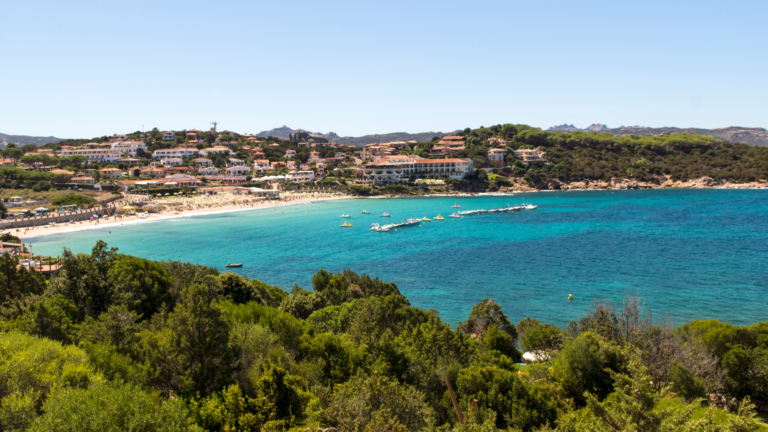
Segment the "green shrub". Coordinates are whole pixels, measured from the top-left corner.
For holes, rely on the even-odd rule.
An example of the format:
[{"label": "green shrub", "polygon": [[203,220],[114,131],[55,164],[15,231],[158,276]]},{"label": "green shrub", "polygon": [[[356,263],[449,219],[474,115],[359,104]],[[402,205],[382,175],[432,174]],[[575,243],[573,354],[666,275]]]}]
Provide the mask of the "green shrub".
[{"label": "green shrub", "polygon": [[59,206],[74,205],[78,206],[89,205],[93,205],[97,201],[93,198],[77,194],[72,194],[64,196],[55,199],[52,203],[53,206]]},{"label": "green shrub", "polygon": [[66,432],[138,431],[153,432],[201,431],[197,426],[189,424],[188,413],[183,401],[178,398],[167,400],[160,398],[157,394],[145,392],[135,386],[117,383],[99,385],[85,389],[61,389],[54,392],[43,408],[44,414],[36,420],[29,430],[33,432],[53,431]]}]

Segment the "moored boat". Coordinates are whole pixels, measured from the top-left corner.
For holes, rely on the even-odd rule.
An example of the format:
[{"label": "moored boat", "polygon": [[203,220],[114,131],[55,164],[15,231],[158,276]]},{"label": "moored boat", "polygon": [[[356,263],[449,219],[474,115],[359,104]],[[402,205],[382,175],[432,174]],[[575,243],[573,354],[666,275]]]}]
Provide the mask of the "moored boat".
[{"label": "moored boat", "polygon": [[369,214],[372,212],[366,211],[368,210],[364,210],[363,209],[362,214]]},{"label": "moored boat", "polygon": [[346,221],[341,225],[339,226],[342,227],[352,227],[353,225],[348,222],[350,221]]},{"label": "moored boat", "polygon": [[440,214],[438,216],[433,219],[436,220],[440,221],[445,220]]},{"label": "moored boat", "polygon": [[385,212],[380,216],[383,217],[390,217],[389,213]]},{"label": "moored boat", "polygon": [[348,218],[351,216],[344,214],[343,215],[342,213],[341,218]]},{"label": "moored boat", "polygon": [[232,264],[234,263],[228,263],[225,267],[233,268],[234,267],[242,267],[243,265],[242,263],[238,263]]},{"label": "moored boat", "polygon": [[422,218],[422,221],[429,222],[433,221],[425,216],[426,217]]},{"label": "moored boat", "polygon": [[454,218],[460,218],[460,215],[456,213],[452,213],[454,214],[449,215],[449,217]]},{"label": "moored boat", "polygon": [[457,203],[456,203],[452,206],[450,207],[452,208],[460,208],[461,206]]}]

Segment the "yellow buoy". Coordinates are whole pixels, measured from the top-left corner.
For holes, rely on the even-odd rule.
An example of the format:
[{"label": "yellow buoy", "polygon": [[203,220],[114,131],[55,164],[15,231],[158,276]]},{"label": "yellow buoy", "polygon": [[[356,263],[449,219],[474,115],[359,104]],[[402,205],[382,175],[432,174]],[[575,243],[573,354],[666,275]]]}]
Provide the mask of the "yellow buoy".
[{"label": "yellow buoy", "polygon": [[569,300],[573,300],[573,298],[574,298],[572,294],[569,294],[568,299]]}]

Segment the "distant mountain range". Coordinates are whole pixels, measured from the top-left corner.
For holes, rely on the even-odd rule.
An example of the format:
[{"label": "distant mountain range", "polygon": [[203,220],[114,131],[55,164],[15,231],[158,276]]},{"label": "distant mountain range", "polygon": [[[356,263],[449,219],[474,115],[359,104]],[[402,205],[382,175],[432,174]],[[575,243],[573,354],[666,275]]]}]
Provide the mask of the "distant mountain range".
[{"label": "distant mountain range", "polygon": [[[334,132],[322,133],[316,132],[312,132],[312,134],[321,136],[329,141],[345,145],[356,146],[362,146],[373,143],[399,141],[408,141],[413,140],[421,142],[430,140],[436,136],[446,135],[446,133],[440,132],[427,132],[411,134],[412,133],[399,132],[384,134],[379,134],[367,135],[359,137],[341,137]],[[284,125],[284,126],[266,131],[259,132],[256,136],[263,137],[271,136],[273,137],[288,138],[295,130]]]},{"label": "distant mountain range", "polygon": [[[557,131],[568,132],[585,131],[610,133],[619,136],[625,135],[654,136],[669,134],[684,133],[699,134],[729,141],[759,146],[768,146],[768,131],[764,128],[731,127],[712,129],[667,127],[655,128],[639,126],[621,126],[617,128],[609,128],[603,124],[593,124],[585,129],[577,128],[572,123],[549,127],[546,131]],[[346,136],[342,137],[333,132],[312,134],[326,138],[330,142],[354,146],[362,146],[372,143],[415,140],[419,142],[428,141],[435,137],[455,133],[459,131],[451,132],[426,132],[413,134],[401,132],[368,135],[357,137]],[[0,147],[4,147],[8,142],[13,142],[19,145],[34,144],[40,146],[50,143],[57,143],[66,139],[51,136],[45,137],[14,135],[0,133]],[[255,134],[260,137],[274,136],[287,139],[291,133],[299,129],[283,126]]]},{"label": "distant mountain range", "polygon": [[600,132],[606,132],[609,130],[606,125],[602,124],[593,124],[588,127],[584,129],[577,128],[572,124],[564,124],[562,125],[554,126],[547,129],[547,131],[575,132],[577,131]]},{"label": "distant mountain range", "polygon": [[65,139],[57,138],[52,136],[46,137],[41,137],[18,135],[11,135],[0,133],[0,143],[3,147],[9,143],[12,142],[16,143],[21,146],[29,144],[34,144],[40,146],[50,143],[57,143]]},{"label": "distant mountain range", "polygon": [[610,133],[616,136],[630,135],[647,136],[656,136],[670,134],[685,133],[696,134],[713,137],[735,143],[743,143],[758,146],[768,146],[768,131],[764,128],[731,127],[712,129],[667,127],[655,128],[639,126],[621,126],[617,128],[610,128],[601,124],[594,124],[584,129],[580,129],[571,124],[564,124],[548,128],[547,131],[556,131],[571,132],[582,131],[603,132]]}]

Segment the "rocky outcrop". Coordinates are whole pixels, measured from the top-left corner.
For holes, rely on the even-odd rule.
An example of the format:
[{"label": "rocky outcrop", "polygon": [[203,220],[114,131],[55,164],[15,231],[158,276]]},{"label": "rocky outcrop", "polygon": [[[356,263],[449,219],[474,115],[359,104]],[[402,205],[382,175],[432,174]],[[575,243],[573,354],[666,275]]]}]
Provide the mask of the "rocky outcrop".
[{"label": "rocky outcrop", "polygon": [[319,134],[310,133],[304,130],[299,130],[292,132],[289,136],[290,141],[310,142],[319,143],[328,143],[328,139]]},{"label": "rocky outcrop", "polygon": [[582,129],[576,127],[572,124],[563,124],[561,125],[553,126],[546,129],[547,131],[560,132],[572,132],[581,131]]},{"label": "rocky outcrop", "polygon": [[602,124],[593,124],[583,130],[593,132],[603,132],[608,131],[608,127],[606,125]]}]

